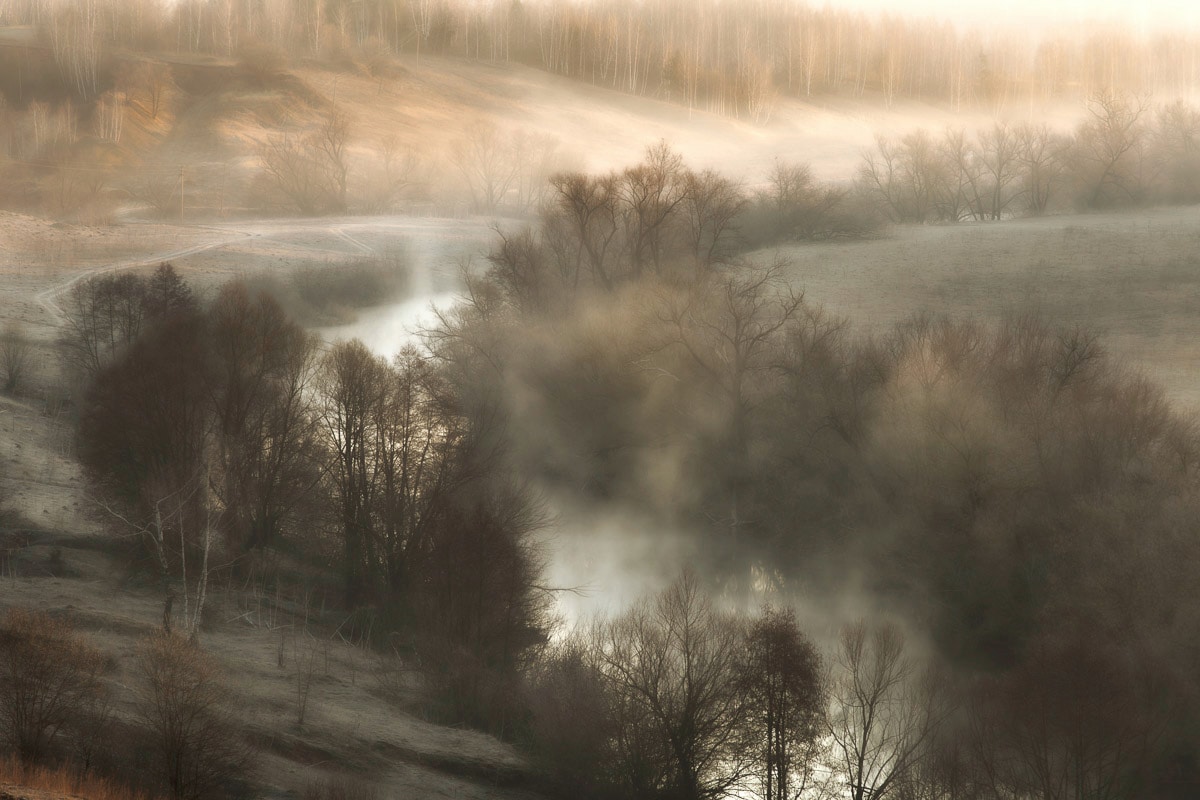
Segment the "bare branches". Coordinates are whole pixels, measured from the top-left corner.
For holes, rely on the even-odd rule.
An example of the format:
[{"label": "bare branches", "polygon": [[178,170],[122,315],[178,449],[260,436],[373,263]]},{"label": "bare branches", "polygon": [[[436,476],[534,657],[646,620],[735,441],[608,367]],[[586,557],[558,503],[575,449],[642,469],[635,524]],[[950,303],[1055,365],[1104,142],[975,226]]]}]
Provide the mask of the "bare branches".
[{"label": "bare branches", "polygon": [[32,362],[32,346],[26,338],[24,329],[16,323],[8,322],[0,336],[0,373],[3,377],[3,385],[6,392],[13,393],[22,388]]},{"label": "bare branches", "polygon": [[163,632],[142,642],[138,655],[142,681],[137,710],[152,732],[156,748],[155,766],[174,800],[197,800],[210,794],[224,781],[237,774],[248,765],[250,750],[238,735],[232,708],[232,698],[212,657],[184,638]]},{"label": "bare branches", "polygon": [[350,134],[350,122],[345,113],[336,108],[321,119],[316,129],[298,137],[286,134],[272,138],[263,145],[260,152],[263,173],[271,187],[291,206],[301,214],[312,215],[343,212],[347,209],[349,170],[348,146]]},{"label": "bare branches", "polygon": [[915,662],[905,652],[904,640],[897,629],[887,625],[870,630],[864,622],[843,628],[836,657],[836,669],[831,680],[832,710],[828,725],[834,756],[844,777],[853,800],[871,800],[884,797],[898,784],[904,782],[927,755],[932,736],[947,714],[944,697],[932,679],[921,676]]},{"label": "bare branches", "polygon": [[77,723],[93,698],[100,693],[98,678],[103,662],[101,653],[82,640],[67,623],[44,614],[13,607],[7,613],[0,628],[0,735],[27,763],[35,762],[47,756],[49,747],[60,731]]}]

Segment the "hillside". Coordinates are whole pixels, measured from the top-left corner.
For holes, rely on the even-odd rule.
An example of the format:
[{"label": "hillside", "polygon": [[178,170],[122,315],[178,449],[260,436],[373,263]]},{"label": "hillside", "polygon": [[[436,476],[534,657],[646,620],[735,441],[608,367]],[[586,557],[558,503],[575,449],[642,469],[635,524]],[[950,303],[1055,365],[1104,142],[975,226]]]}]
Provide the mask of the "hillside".
[{"label": "hillside", "polygon": [[[955,112],[942,104],[899,99],[887,105],[869,92],[857,99],[830,97],[811,103],[780,96],[768,120],[751,122],[602,88],[516,64],[426,56],[400,56],[374,66],[284,62],[267,52],[235,58],[126,54],[115,60],[112,99],[76,108],[70,120],[53,97],[45,97],[47,119],[35,142],[32,98],[10,100],[18,156],[8,162],[7,207],[57,217],[106,222],[118,215],[179,216],[209,219],[248,214],[295,213],[262,179],[263,150],[273,143],[300,143],[336,111],[348,121],[349,210],[491,211],[473,198],[475,171],[503,173],[518,184],[540,185],[551,172],[569,167],[599,172],[637,162],[647,145],[666,139],[696,168],[712,168],[755,185],[776,159],[811,163],[819,178],[842,181],[854,175],[864,150],[877,135],[894,136],[919,128],[982,127],[995,119],[1044,121],[1063,129],[1079,118],[1078,104],[1061,101]],[[509,213],[530,210],[537,199],[521,196]],[[106,101],[120,106],[119,124],[107,118]]]},{"label": "hillside", "polygon": [[[524,798],[533,779],[528,766],[513,748],[481,733],[438,725],[422,718],[421,690],[388,660],[348,644],[338,633],[335,615],[320,616],[315,597],[307,625],[303,610],[277,595],[266,596],[251,590],[225,590],[213,597],[202,637],[206,651],[216,656],[233,687],[246,741],[259,750],[251,780],[259,797],[295,797],[308,786],[346,772],[378,786],[381,797]],[[76,464],[58,457],[65,440],[33,403],[7,402],[4,407],[5,496],[29,521],[10,520],[0,542],[0,613],[17,604],[68,619],[109,657],[103,680],[113,692],[116,720],[132,717],[132,693],[137,684],[134,662],[138,642],[156,629],[161,619],[162,600],[110,556],[122,540],[104,532],[112,520],[96,518],[89,508]],[[304,725],[297,725],[297,682],[303,674],[300,664],[312,665],[311,686]]]}]

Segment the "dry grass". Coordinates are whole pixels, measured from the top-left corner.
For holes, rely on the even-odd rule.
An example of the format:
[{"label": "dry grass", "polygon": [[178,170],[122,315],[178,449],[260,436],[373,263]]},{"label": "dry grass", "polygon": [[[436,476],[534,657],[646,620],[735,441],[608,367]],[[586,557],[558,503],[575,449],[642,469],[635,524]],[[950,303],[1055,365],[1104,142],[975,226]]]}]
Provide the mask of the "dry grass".
[{"label": "dry grass", "polygon": [[96,775],[82,775],[66,767],[33,767],[24,765],[12,758],[0,761],[0,796],[10,796],[19,800],[67,800],[74,797],[83,800],[151,800],[148,796]]},{"label": "dry grass", "polygon": [[1101,344],[1117,357],[1144,370],[1164,385],[1173,400],[1200,409],[1200,389],[1194,370],[1200,355],[1200,225],[1193,208],[1176,208],[1123,214],[1099,214],[953,226],[925,226],[894,229],[886,239],[854,243],[804,245],[785,249],[792,277],[809,300],[846,317],[859,333],[881,333],[895,323],[917,313],[948,314],[957,318],[990,320],[1033,313],[1057,325],[1086,327],[1101,335]]}]

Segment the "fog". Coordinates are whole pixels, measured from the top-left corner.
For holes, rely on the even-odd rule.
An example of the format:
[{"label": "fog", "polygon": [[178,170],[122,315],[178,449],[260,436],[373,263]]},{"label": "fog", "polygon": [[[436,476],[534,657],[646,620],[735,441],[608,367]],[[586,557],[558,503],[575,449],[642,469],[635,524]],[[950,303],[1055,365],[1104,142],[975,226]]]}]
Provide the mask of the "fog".
[{"label": "fog", "polygon": [[[1015,0],[1005,4],[1003,14],[997,16],[995,8],[977,4],[966,4],[952,0],[911,0],[903,5],[903,14],[919,16],[925,15],[967,26],[998,27],[1013,30],[1030,30],[1057,33],[1069,31],[1078,32],[1079,27],[1114,25],[1144,33],[1159,33],[1193,29],[1200,23],[1200,14],[1195,5],[1187,0],[1050,0],[1044,3],[1033,0]],[[895,13],[899,10],[895,4],[886,0],[831,0],[831,6],[872,13]]]},{"label": "fog", "polygon": [[485,258],[494,222],[443,220],[417,217],[394,217],[372,223],[359,223],[353,229],[358,236],[373,236],[374,247],[398,255],[402,280],[401,296],[382,304],[356,309],[352,322],[318,329],[321,336],[330,342],[359,338],[373,351],[388,358],[407,346],[420,344],[421,333],[438,323],[439,314],[447,312],[461,297],[464,275],[478,268]]},{"label": "fog", "polygon": [[1171,0],[972,4],[947,0],[791,2],[567,0],[0,0],[0,409],[0,786],[87,796],[83,781],[111,781],[111,798],[369,800],[398,796],[596,800],[1184,800],[1200,793],[1200,447],[1200,8]]}]

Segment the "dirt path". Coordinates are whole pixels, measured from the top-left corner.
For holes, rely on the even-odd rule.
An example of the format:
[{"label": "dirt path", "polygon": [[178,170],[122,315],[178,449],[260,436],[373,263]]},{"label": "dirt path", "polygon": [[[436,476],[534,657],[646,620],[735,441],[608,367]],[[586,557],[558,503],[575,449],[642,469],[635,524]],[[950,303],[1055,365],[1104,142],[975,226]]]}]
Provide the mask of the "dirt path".
[{"label": "dirt path", "polygon": [[[192,255],[259,235],[251,231],[237,231],[237,235],[185,248],[156,253],[148,256],[120,261],[87,269],[77,273],[67,280],[36,294],[36,300],[43,307],[53,320],[56,326],[61,326],[65,320],[62,310],[58,303],[58,298],[63,294],[82,281],[99,275],[121,270],[145,267]],[[212,230],[225,230],[217,227]]]}]

